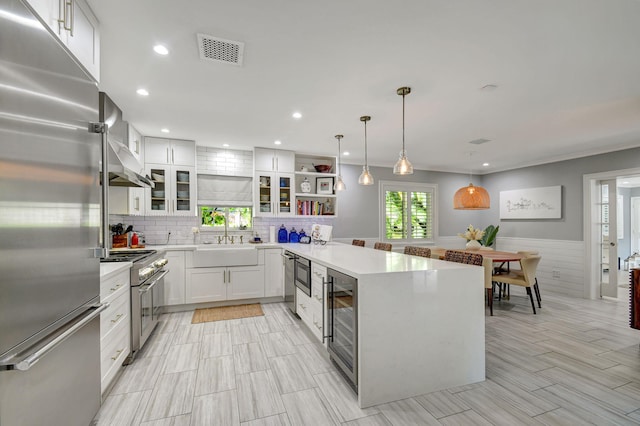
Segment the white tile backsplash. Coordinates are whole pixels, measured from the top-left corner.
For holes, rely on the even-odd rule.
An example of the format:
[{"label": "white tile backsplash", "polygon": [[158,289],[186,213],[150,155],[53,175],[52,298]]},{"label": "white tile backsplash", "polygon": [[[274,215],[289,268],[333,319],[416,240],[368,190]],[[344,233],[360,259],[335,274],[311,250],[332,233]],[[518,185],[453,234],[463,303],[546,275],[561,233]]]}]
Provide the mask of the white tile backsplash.
[{"label": "white tile backsplash", "polygon": [[[122,223],[126,225],[132,224],[134,231],[144,232],[147,244],[192,244],[207,240],[212,241],[222,232],[216,231],[202,231],[194,240],[193,227],[199,227],[199,217],[184,217],[132,216],[110,215],[110,224]],[[265,242],[269,242],[269,229],[271,225],[275,226],[277,239],[277,231],[283,223],[289,232],[293,226],[299,232],[302,228],[309,234],[312,224],[317,223],[327,225],[332,225],[334,218],[315,216],[302,218],[298,217],[284,218],[254,218],[254,225],[252,230],[230,232],[230,235],[244,235],[246,240],[257,233]]]}]

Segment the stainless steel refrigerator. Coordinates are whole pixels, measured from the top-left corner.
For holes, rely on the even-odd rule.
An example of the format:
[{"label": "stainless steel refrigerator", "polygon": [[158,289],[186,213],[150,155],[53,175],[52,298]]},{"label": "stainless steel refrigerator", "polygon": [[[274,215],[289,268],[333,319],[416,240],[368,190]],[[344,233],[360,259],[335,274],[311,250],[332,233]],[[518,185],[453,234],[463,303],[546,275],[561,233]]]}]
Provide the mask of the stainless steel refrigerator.
[{"label": "stainless steel refrigerator", "polygon": [[99,259],[96,252],[99,244],[100,216],[100,181],[101,135],[88,132],[89,123],[98,121],[98,91],[96,85],[24,4],[18,0],[0,0],[0,425],[88,425],[100,407],[100,350]]}]

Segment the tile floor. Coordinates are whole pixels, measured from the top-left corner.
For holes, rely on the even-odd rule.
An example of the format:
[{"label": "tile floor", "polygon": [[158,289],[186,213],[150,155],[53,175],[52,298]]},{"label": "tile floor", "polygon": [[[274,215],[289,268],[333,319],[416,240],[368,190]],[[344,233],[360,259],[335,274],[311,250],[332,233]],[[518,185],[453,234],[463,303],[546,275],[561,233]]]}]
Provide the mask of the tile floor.
[{"label": "tile floor", "polygon": [[147,426],[230,425],[262,426],[273,425],[512,425],[526,424],[567,425],[635,425],[640,424],[640,331],[628,328],[628,300],[584,300],[543,293],[543,308],[534,317],[526,295],[515,292],[510,301],[495,302],[493,317],[486,316],[486,382],[431,393],[362,410],[357,406],[356,397],[329,361],[323,348],[281,304],[264,304],[264,317],[190,325],[192,312],[166,314],[135,363],[127,367],[105,401],[95,420],[96,425],[143,425]]}]

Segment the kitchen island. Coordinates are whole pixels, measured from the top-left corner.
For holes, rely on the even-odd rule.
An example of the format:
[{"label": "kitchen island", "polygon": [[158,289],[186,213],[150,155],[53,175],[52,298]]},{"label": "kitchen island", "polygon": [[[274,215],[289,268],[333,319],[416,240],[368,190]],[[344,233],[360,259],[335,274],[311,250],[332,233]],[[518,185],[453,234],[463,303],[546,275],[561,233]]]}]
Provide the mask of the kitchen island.
[{"label": "kitchen island", "polygon": [[357,299],[356,320],[357,328],[357,380],[359,404],[361,408],[485,380],[485,330],[483,269],[479,267],[335,243],[323,245],[283,244],[283,248],[318,264],[357,279]]}]

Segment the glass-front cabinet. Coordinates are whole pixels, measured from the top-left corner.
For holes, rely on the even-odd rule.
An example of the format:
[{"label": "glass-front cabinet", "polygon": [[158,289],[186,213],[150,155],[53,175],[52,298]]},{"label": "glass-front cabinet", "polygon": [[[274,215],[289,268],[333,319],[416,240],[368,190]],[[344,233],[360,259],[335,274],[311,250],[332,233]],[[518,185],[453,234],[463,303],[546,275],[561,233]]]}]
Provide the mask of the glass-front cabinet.
[{"label": "glass-front cabinet", "polygon": [[151,177],[155,187],[147,190],[146,205],[146,215],[164,215],[187,216],[195,215],[196,211],[195,176],[195,167],[174,166],[147,164],[147,172]]},{"label": "glass-front cabinet", "polygon": [[257,199],[254,204],[258,207],[255,212],[255,216],[292,216],[295,214],[294,203],[294,190],[293,186],[294,180],[294,173],[289,173],[256,172],[254,193]]}]

